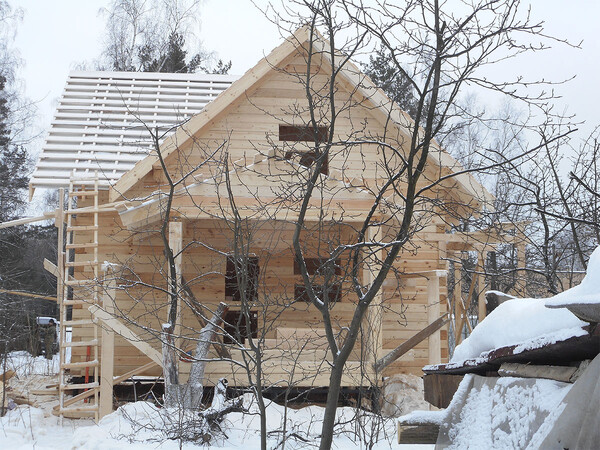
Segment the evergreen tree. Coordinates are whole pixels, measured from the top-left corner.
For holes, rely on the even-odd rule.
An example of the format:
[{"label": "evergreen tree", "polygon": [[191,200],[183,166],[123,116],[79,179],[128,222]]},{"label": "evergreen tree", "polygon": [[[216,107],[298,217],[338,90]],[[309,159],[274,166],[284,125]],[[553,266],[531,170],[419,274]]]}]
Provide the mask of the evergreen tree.
[{"label": "evergreen tree", "polygon": [[139,50],[139,56],[142,72],[186,73],[191,73],[196,71],[202,61],[202,56],[197,54],[188,62],[186,61],[187,53],[185,49],[185,37],[180,33],[175,32],[170,35],[165,52],[155,55],[157,49],[150,44],[143,45]]},{"label": "evergreen tree", "polygon": [[25,205],[24,191],[28,186],[28,157],[26,149],[22,146],[13,143],[10,129],[11,115],[6,87],[7,78],[0,74],[0,222],[2,222],[13,219],[23,212]]},{"label": "evergreen tree", "polygon": [[389,53],[384,47],[381,47],[375,51],[375,55],[370,55],[368,64],[364,66],[365,72],[371,79],[377,87],[381,88],[390,98],[414,119],[417,108],[417,103],[411,82],[402,72],[395,67]]},{"label": "evergreen tree", "polygon": [[103,60],[99,65],[100,69],[108,68],[119,71],[163,72],[172,73],[192,73],[198,71],[210,73],[226,73],[232,65],[221,60],[216,61],[215,69],[211,68],[215,58],[211,53],[203,51],[191,52],[193,56],[189,57],[190,49],[189,43],[193,42],[194,34],[191,27],[198,20],[200,0],[113,0],[107,10],[106,37]]}]

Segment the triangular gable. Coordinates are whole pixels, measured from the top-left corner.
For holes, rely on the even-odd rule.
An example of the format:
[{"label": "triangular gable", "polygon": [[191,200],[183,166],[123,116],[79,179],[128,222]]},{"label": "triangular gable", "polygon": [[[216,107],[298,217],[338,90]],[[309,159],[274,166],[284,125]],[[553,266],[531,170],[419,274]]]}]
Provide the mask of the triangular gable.
[{"label": "triangular gable", "polygon": [[[311,39],[311,31],[309,26],[303,26],[281,44],[208,105],[202,111],[180,127],[176,132],[161,145],[162,157],[166,158],[178,148],[183,147],[196,135],[230,105],[244,95],[299,48]],[[391,120],[409,140],[408,130],[413,123],[412,118],[393,103],[385,93],[380,89],[349,60],[338,74],[364,98],[366,104],[373,107],[371,112],[382,123]],[[149,155],[118,181],[111,190],[111,200],[116,200],[130,189],[157,165],[159,158],[155,155]],[[471,205],[492,201],[494,197],[469,173],[462,173],[452,178],[452,184],[458,186],[461,191],[472,197]],[[453,173],[461,172],[463,168],[453,157],[434,143],[429,155],[429,163],[435,169],[444,168]],[[312,42],[316,50],[328,59],[324,39],[320,38]]]}]

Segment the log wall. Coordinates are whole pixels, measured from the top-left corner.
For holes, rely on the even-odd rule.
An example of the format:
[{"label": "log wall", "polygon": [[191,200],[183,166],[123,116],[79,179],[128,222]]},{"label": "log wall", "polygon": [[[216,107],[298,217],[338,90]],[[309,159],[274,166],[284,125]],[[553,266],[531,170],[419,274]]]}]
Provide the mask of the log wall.
[{"label": "log wall", "polygon": [[[290,227],[277,222],[259,224],[250,252],[258,256],[261,263],[258,315],[259,329],[264,329],[268,376],[271,382],[305,385],[327,385],[324,363],[326,355],[318,311],[311,305],[293,302],[295,283],[301,280],[294,274]],[[206,157],[220,147],[227,151],[231,161],[252,160],[257,153],[274,151],[274,158],[284,159],[287,150],[306,150],[306,144],[279,141],[278,132],[280,124],[301,125],[308,122],[304,86],[291,72],[306,73],[303,57],[294,54],[283,63],[284,71],[274,71],[194,135],[194,139],[167,158],[168,169],[174,178],[204,164],[196,171],[205,177],[220,173],[222,166]],[[120,264],[132,270],[122,272],[128,283],[118,291],[116,302],[124,323],[159,350],[157,331],[167,318],[166,281],[162,243],[152,226],[134,233],[124,229],[117,213],[103,213],[101,217],[99,251],[101,260]],[[231,251],[232,234],[220,220],[188,220],[184,220],[183,278],[191,285],[196,302],[209,310],[225,299],[225,253]],[[382,313],[381,335],[376,341],[372,335],[364,338],[381,344],[376,350],[380,357],[429,324],[430,319],[426,277],[398,278],[392,273],[384,285],[381,299]],[[387,142],[401,149],[407,138],[397,128],[387,129],[373,111],[361,106],[362,98],[347,85],[336,85],[338,110],[335,140],[346,141],[362,136],[378,139],[385,134]],[[330,172],[337,171],[343,180],[353,180],[353,185],[374,187],[385,181],[382,148],[375,144],[363,143],[333,147],[329,163]],[[402,253],[394,267],[403,272],[420,272],[446,268],[444,247],[434,242],[419,242],[419,246]],[[405,373],[421,374],[421,368],[429,362],[427,339],[388,367],[384,374]],[[147,363],[149,359],[118,336],[115,345],[115,376]],[[211,382],[224,375],[242,385],[248,382],[241,369],[225,362],[210,362],[206,369]],[[360,374],[358,360],[369,358],[367,341],[363,341],[354,352],[344,384],[348,386],[369,384]],[[165,178],[159,167],[143,178],[127,193],[128,197],[145,196],[164,184]],[[349,291],[331,311],[339,329],[350,321],[355,298]],[[182,333],[193,339],[201,327],[195,312],[187,305],[182,314]],[[324,64],[312,70],[312,86],[328,88],[328,68]],[[430,194],[453,202],[458,194],[447,186]],[[446,280],[443,276],[440,281],[439,311],[446,311]],[[441,332],[441,360],[448,358],[447,331],[445,327]],[[341,226],[336,235],[340,242],[351,241],[351,231]],[[307,238],[307,255],[317,254],[318,241]],[[74,362],[85,359],[85,348],[74,347],[72,357]],[[85,308],[73,308],[73,319],[90,317]],[[435,167],[427,171],[421,185],[435,177]],[[90,240],[90,233],[79,232],[75,242]],[[299,371],[292,376],[289,370],[294,359],[298,360]],[[82,340],[92,333],[90,328],[72,338]],[[193,340],[180,342],[183,350],[193,349]],[[83,268],[74,273],[77,278],[89,276]],[[307,330],[313,330],[316,337],[305,340]],[[80,250],[76,258],[88,259]],[[400,164],[392,157],[388,165]],[[446,224],[456,219],[447,215]],[[181,362],[184,373],[189,363]],[[159,368],[146,373],[160,374]],[[345,282],[344,289],[350,290],[351,285]],[[300,339],[294,343],[294,331]]]}]

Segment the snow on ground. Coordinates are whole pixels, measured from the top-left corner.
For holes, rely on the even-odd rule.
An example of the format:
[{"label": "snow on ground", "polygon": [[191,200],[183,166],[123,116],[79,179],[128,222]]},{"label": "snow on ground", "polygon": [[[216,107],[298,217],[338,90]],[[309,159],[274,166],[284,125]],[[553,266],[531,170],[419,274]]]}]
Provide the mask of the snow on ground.
[{"label": "snow on ground", "polygon": [[556,306],[574,303],[583,304],[600,303],[600,246],[592,254],[589,260],[586,275],[580,284],[551,298],[547,299],[546,304],[550,306]]},{"label": "snow on ground", "polygon": [[49,360],[42,356],[32,357],[27,351],[17,351],[9,353],[7,362],[8,368],[14,370],[16,373],[17,377],[26,377],[33,374],[40,375],[45,375],[49,376],[58,374],[59,368],[59,354],[53,355],[53,359]]},{"label": "snow on ground", "polygon": [[[57,361],[49,361],[41,357],[34,358],[25,352],[14,352],[9,355],[9,364],[18,374],[10,380],[10,386],[35,402],[35,406],[19,405],[0,419],[0,449],[123,449],[139,450],[153,448],[164,450],[180,449],[178,440],[168,440],[166,435],[169,430],[190,422],[176,412],[159,408],[148,402],[129,403],[103,418],[98,425],[89,419],[72,420],[64,418],[61,426],[59,419],[51,414],[52,407],[57,403],[56,396],[33,396],[28,393],[28,389],[43,389],[47,384],[56,383]],[[334,449],[358,449],[367,448],[364,440],[372,436],[377,440],[374,449],[399,448],[403,450],[418,450],[433,449],[431,445],[397,445],[397,419],[386,419],[352,408],[338,408],[338,434],[334,440]],[[282,425],[285,421],[288,438],[287,449],[301,449],[318,447],[324,408],[316,406],[292,409],[269,402],[267,408],[268,448],[277,448],[283,434]],[[244,406],[249,409],[250,414],[232,413],[226,417],[225,429],[228,439],[223,438],[211,444],[210,448],[231,449],[251,449],[260,448],[260,424],[257,405],[248,393],[244,398]],[[182,449],[208,448],[200,444],[183,443]]]},{"label": "snow on ground", "polygon": [[[39,408],[19,406],[0,419],[0,448],[15,449],[55,449],[60,448],[93,450],[108,449],[142,449],[153,448],[168,450],[180,448],[178,440],[166,440],[165,431],[190,422],[176,412],[160,409],[147,401],[127,404],[101,420],[97,426],[90,420],[74,420],[64,419],[62,427],[57,417],[49,416]],[[381,423],[370,414],[360,413],[365,416],[357,419],[355,408],[339,408],[338,419],[343,425],[339,427],[333,448],[344,449],[356,449],[367,448],[364,442],[359,441],[359,436],[369,436],[374,429],[379,433],[378,442],[373,449],[399,448],[404,449],[429,449],[433,446],[397,446],[396,420],[387,420]],[[259,420],[256,407],[254,403],[250,407],[250,414],[232,413],[227,416],[224,429],[229,439],[220,439],[211,444],[210,448],[231,449],[254,449],[260,447]],[[296,410],[287,409],[288,442],[285,448],[300,449],[317,447],[324,408],[311,406]],[[269,430],[268,448],[276,448],[281,441],[284,407],[269,402],[267,416],[267,426]],[[207,448],[199,444],[183,443],[182,449]],[[251,403],[251,395],[245,395],[245,403]]]}]

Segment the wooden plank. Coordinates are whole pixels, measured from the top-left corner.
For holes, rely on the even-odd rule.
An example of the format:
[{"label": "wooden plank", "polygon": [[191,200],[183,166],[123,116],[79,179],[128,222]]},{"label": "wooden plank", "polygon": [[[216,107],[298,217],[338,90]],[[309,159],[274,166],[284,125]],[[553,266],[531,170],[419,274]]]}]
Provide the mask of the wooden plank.
[{"label": "wooden plank", "polygon": [[[470,321],[468,317],[468,312],[470,308],[475,287],[477,283],[479,276],[478,272],[479,272],[480,257],[479,256],[477,266],[477,271],[472,274],[472,277],[466,304],[463,304],[464,315],[460,317],[456,333],[457,336],[461,336],[464,325],[466,324],[469,330],[472,332],[472,327]],[[462,296],[461,299],[462,302]]]},{"label": "wooden plank", "polygon": [[[431,276],[428,280],[427,288],[428,292],[428,321],[432,324],[440,315],[441,308],[440,305],[440,289],[439,285],[440,279],[438,276]],[[441,363],[441,339],[439,331],[438,333],[439,328],[429,335],[428,347],[429,353],[429,364],[436,364]]]},{"label": "wooden plank", "polygon": [[116,318],[106,312],[96,305],[92,305],[88,309],[93,316],[98,319],[103,321],[104,325],[108,326],[118,334],[124,338],[130,343],[155,362],[162,367],[162,359],[160,353],[146,342],[130,329]]},{"label": "wooden plank", "polygon": [[47,296],[43,295],[30,293],[19,291],[0,289],[0,293],[2,293],[19,296],[30,298],[34,298],[53,301],[57,301],[56,297]]},{"label": "wooden plank", "polygon": [[423,377],[424,389],[424,399],[432,405],[438,408],[447,408],[451,401],[464,375],[430,374],[425,374]]},{"label": "wooden plank", "polygon": [[399,421],[398,426],[398,444],[436,444],[440,426],[437,424],[425,423],[427,424],[403,424]]},{"label": "wooden plank", "polygon": [[572,382],[572,377],[578,369],[577,367],[565,366],[539,365],[535,365],[515,363],[503,363],[498,371],[498,376],[503,377],[541,378],[565,382]]},{"label": "wooden plank", "polygon": [[[459,345],[462,339],[462,334],[459,330],[460,319],[465,313],[464,309],[462,308],[463,304],[462,297],[462,284],[460,264],[456,262],[454,264],[454,286],[452,300],[453,298],[454,325],[455,345]],[[455,262],[458,255],[454,253],[453,258]]]},{"label": "wooden plank", "polygon": [[[486,289],[479,284],[477,293],[478,305],[478,322],[480,323],[486,316],[486,304],[484,300],[484,296],[482,294]],[[478,259],[478,272],[485,272],[485,264],[487,252],[486,253],[480,252]],[[483,275],[481,278],[482,282],[485,282],[485,278]]]},{"label": "wooden plank", "polygon": [[378,372],[382,370],[425,339],[429,337],[443,326],[449,321],[448,312],[417,333],[383,357],[377,361],[375,369]]},{"label": "wooden plank", "polygon": [[29,393],[33,395],[58,395],[59,391],[58,392],[58,388],[49,388],[47,389],[38,389],[30,390]]},{"label": "wooden plank", "polygon": [[[515,230],[515,243],[517,250],[517,258],[516,265],[518,269],[523,269],[526,265],[526,238],[524,234],[521,230]],[[516,295],[522,298],[527,298],[527,288],[525,280],[525,274],[523,273],[517,272],[516,276],[518,280],[514,288]]]},{"label": "wooden plank", "polygon": [[118,384],[127,379],[132,377],[143,373],[153,368],[158,367],[158,363],[151,361],[144,365],[131,370],[113,379],[112,384],[114,385]]},{"label": "wooden plank", "polygon": [[[58,279],[59,277],[59,271],[58,267],[47,259],[44,259],[43,265],[45,270],[47,271]],[[69,274],[69,281],[74,281],[75,279],[71,276]]]},{"label": "wooden plank", "polygon": [[[102,326],[101,330],[102,342],[101,350],[100,387],[99,410],[99,419],[113,412],[113,389],[114,367],[114,344],[115,338],[113,329],[107,326]],[[116,292],[116,281],[113,279],[106,284],[105,290],[102,296],[102,304],[106,313],[114,318],[115,308],[114,300]],[[107,276],[111,273],[107,271]]]},{"label": "wooden plank", "polygon": [[16,219],[11,221],[0,223],[0,229],[2,229],[22,225],[41,221],[55,219],[57,214],[54,212],[45,212],[43,216],[29,217],[20,219]]},{"label": "wooden plank", "polygon": [[[368,331],[367,340],[366,358],[374,364],[381,355],[383,348],[383,312],[382,308],[383,296],[383,289],[380,288],[368,308],[366,319],[366,326]],[[364,285],[370,287],[373,283],[381,268],[380,262],[384,259],[383,251],[379,250],[373,253],[373,257],[377,259],[377,262],[363,265],[362,272]],[[367,231],[367,240],[370,242],[376,242],[381,238],[377,236],[377,228],[371,226]],[[372,252],[369,249],[364,255]]]}]

